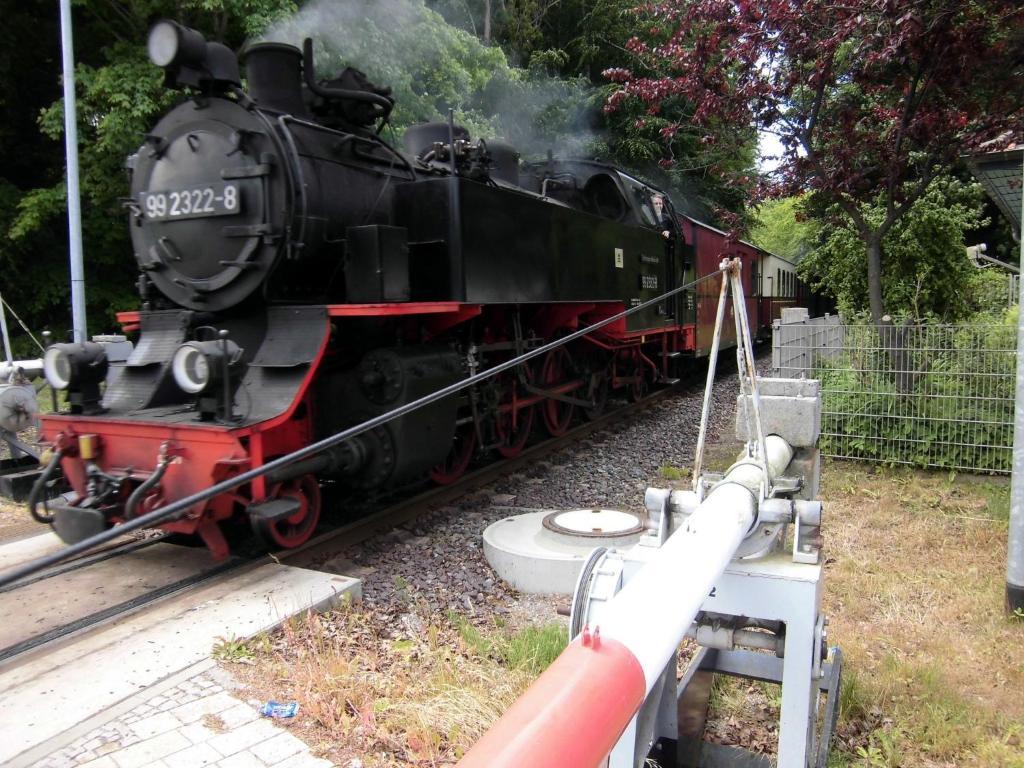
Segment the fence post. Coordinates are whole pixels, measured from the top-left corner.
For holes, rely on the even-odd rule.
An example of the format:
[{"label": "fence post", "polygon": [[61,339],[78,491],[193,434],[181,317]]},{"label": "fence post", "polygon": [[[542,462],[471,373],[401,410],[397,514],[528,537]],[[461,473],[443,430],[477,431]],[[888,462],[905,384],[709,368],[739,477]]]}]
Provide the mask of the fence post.
[{"label": "fence post", "polygon": [[781,368],[781,355],[783,347],[783,343],[781,338],[780,321],[776,319],[772,321],[772,368],[776,373],[776,375],[783,375],[779,372]]},{"label": "fence post", "polygon": [[[1006,608],[1009,613],[1024,611],[1024,280],[1018,280],[1022,292],[1018,304],[1015,417],[1011,487],[1011,496],[1008,541],[1006,590]],[[1022,266],[1024,266],[1024,237],[1020,244]],[[1022,220],[1024,220],[1024,198],[1022,198]]]}]

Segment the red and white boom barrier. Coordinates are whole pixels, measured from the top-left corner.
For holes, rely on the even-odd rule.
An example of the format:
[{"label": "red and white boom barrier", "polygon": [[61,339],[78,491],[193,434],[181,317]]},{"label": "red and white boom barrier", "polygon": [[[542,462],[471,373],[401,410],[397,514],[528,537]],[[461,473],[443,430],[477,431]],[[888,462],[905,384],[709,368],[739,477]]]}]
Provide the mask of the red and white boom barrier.
[{"label": "red and white boom barrier", "polygon": [[[711,590],[734,557],[745,537],[756,527],[764,467],[752,458],[735,463],[686,521],[615,596],[602,612],[600,626],[587,627],[460,761],[461,768],[569,768],[592,768],[604,761],[661,676],[691,626]],[[765,442],[770,476],[779,477],[793,458],[793,448],[779,436],[769,435]]]}]

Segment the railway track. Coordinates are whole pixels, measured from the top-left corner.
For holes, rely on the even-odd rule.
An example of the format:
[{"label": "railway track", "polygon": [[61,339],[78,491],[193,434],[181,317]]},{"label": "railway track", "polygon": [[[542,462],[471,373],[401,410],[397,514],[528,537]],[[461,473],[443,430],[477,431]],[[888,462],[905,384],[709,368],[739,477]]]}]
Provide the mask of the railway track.
[{"label": "railway track", "polygon": [[[386,507],[324,531],[300,547],[268,555],[235,556],[224,562],[211,564],[205,548],[169,543],[165,535],[122,542],[54,567],[0,589],[0,613],[21,616],[23,620],[0,630],[0,668],[26,659],[48,647],[137,612],[196,587],[228,578],[272,560],[307,568],[327,554],[352,546],[414,519],[431,507],[447,504],[522,467],[620,421],[627,420],[701,378],[695,374],[675,386],[654,391],[639,402],[627,404],[571,428],[563,436],[547,438],[525,448],[520,455],[473,469],[452,485],[439,486],[394,500]],[[108,594],[107,585],[116,585],[117,595]]]}]

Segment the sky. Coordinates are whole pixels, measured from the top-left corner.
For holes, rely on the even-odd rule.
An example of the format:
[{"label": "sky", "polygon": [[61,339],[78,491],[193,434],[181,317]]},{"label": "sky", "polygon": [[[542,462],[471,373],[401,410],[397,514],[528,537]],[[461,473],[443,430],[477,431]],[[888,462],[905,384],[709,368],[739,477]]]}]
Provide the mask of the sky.
[{"label": "sky", "polygon": [[775,159],[765,159],[781,155],[782,150],[782,146],[778,138],[774,133],[770,133],[763,131],[759,131],[759,136],[758,149],[759,153],[758,162],[758,170],[763,173],[767,173],[775,169],[779,164],[779,160]]}]

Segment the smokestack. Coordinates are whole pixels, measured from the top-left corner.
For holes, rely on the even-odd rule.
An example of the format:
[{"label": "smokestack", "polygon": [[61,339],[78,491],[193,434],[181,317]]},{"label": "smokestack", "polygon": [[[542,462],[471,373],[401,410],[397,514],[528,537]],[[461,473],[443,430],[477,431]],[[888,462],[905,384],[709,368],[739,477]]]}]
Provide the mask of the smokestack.
[{"label": "smokestack", "polygon": [[242,56],[247,71],[248,93],[261,108],[274,110],[308,119],[309,114],[302,96],[301,79],[302,52],[297,48],[289,44],[269,42],[255,44],[249,47]]}]

